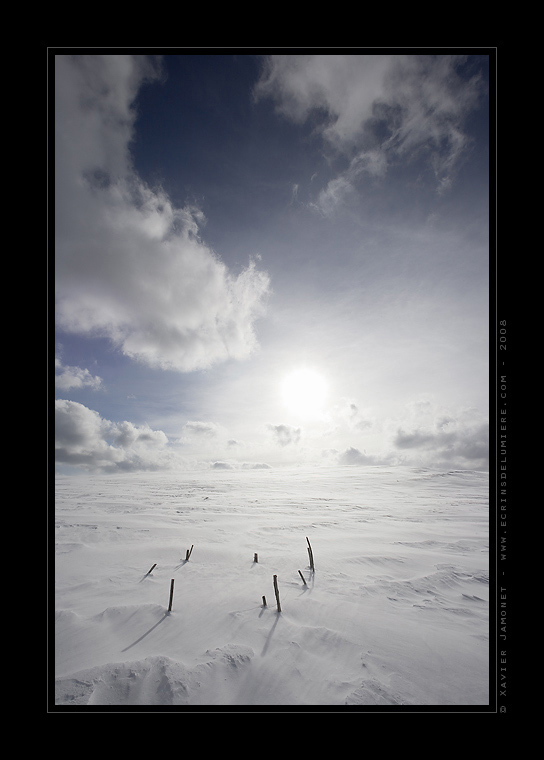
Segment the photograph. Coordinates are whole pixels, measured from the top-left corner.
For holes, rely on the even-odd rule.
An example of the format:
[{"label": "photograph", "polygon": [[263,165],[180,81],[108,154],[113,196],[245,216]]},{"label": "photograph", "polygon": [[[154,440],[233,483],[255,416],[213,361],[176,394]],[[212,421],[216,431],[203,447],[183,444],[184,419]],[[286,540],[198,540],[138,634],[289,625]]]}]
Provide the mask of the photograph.
[{"label": "photograph", "polygon": [[496,319],[496,48],[268,48],[52,47],[47,49],[49,230],[48,264],[49,504],[49,712],[328,713],[499,713],[497,650],[500,588],[506,601],[506,576],[497,577],[496,413],[503,416],[502,455],[506,455],[506,352],[506,318]]}]

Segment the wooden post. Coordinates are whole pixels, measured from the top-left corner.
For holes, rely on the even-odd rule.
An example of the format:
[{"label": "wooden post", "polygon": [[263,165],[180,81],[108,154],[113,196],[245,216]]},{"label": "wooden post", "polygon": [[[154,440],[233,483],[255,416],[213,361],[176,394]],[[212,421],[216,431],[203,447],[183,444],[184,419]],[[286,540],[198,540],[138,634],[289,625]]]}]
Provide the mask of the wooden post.
[{"label": "wooden post", "polygon": [[150,569],[147,574],[150,574],[155,567],[156,567],[156,562]]},{"label": "wooden post", "polygon": [[263,607],[267,607],[266,598],[263,594],[262,598],[263,602]]},{"label": "wooden post", "polygon": [[281,612],[281,606],[279,597],[279,593],[277,583],[277,575],[274,575],[273,578],[274,588],[277,604],[277,608],[278,612]]},{"label": "wooden post", "polygon": [[256,553],[254,553],[254,562],[257,563],[258,563],[258,554]]},{"label": "wooden post", "polygon": [[298,572],[305,586],[307,585],[303,575],[302,574],[300,570],[298,570]]},{"label": "wooden post", "polygon": [[171,579],[170,593],[168,611],[170,612],[172,608],[173,597],[174,585],[174,579]]},{"label": "wooden post", "polygon": [[313,572],[315,571],[313,558],[313,554],[311,546],[308,537],[306,537],[306,538],[308,545],[308,552],[309,556],[310,568]]},{"label": "wooden post", "polygon": [[192,544],[190,551],[188,548],[186,551],[186,561],[188,561],[192,552],[194,544],[193,546]]}]

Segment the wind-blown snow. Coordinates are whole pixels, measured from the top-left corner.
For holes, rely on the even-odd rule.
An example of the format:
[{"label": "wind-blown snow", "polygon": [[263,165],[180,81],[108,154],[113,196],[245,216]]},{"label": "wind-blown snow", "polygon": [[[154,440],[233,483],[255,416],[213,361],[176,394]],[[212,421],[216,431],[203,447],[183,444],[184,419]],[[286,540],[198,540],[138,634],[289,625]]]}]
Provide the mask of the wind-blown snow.
[{"label": "wind-blown snow", "polygon": [[[237,706],[240,710],[261,706],[311,708],[315,706],[363,710],[367,706],[469,706],[489,704],[489,634],[488,474],[471,471],[438,472],[405,468],[347,467],[317,469],[220,471],[106,476],[57,476],[55,514],[55,706],[148,706],[152,708]],[[276,610],[272,575],[277,575],[282,612]],[[306,536],[311,541],[316,571],[310,572]],[[174,582],[173,607],[168,613],[171,578]]]}]

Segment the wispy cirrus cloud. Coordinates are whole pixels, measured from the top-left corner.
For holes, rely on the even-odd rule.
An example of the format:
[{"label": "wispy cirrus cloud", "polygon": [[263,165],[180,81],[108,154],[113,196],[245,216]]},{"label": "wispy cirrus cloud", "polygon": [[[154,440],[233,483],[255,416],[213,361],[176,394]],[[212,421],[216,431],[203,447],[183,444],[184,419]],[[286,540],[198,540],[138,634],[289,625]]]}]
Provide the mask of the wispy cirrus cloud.
[{"label": "wispy cirrus cloud", "polygon": [[279,55],[266,56],[262,75],[255,89],[256,98],[272,98],[283,117],[298,123],[312,122],[315,133],[320,134],[331,157],[343,157],[349,165],[336,172],[312,205],[324,214],[332,213],[364,176],[383,177],[391,164],[423,157],[435,178],[435,189],[441,193],[451,185],[460,161],[470,142],[464,129],[465,118],[477,107],[482,85],[480,76],[461,76],[460,69],[467,58],[462,55],[352,55]]}]

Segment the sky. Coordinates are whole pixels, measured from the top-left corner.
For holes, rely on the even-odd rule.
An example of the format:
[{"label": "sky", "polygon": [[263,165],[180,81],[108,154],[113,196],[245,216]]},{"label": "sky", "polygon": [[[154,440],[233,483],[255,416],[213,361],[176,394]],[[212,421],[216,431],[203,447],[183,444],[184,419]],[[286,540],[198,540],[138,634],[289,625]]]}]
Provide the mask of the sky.
[{"label": "sky", "polygon": [[114,54],[99,48],[94,52],[54,54],[54,288],[55,462],[58,472],[114,472],[345,465],[488,469],[489,443],[490,157],[489,152],[490,56],[461,49],[457,52],[316,53],[236,52],[203,53],[128,51]]}]

